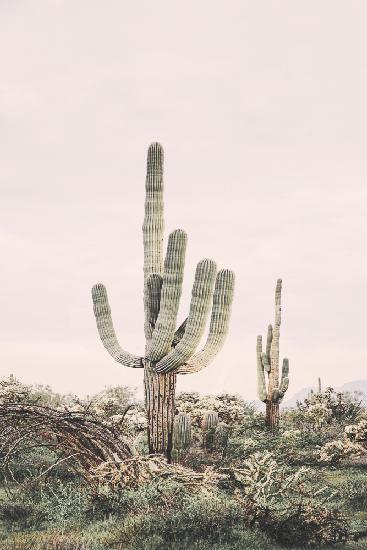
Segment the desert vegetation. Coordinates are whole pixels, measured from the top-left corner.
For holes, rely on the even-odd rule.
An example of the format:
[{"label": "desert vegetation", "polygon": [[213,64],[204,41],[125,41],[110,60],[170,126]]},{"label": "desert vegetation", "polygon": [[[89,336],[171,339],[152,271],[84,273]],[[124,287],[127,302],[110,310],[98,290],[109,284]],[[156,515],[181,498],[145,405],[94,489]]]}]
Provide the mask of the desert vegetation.
[{"label": "desert vegetation", "polygon": [[173,464],[162,455],[150,454],[144,404],[135,399],[132,390],[122,387],[108,388],[96,395],[83,400],[71,395],[56,395],[50,388],[26,386],[11,376],[0,383],[1,487],[0,500],[1,550],[20,549],[99,550],[107,548],[137,549],[182,548],[274,549],[339,546],[349,549],[366,548],[367,524],[367,411],[358,395],[336,393],[331,388],[315,393],[292,409],[281,411],[277,432],[266,427],[265,412],[233,395],[202,396],[196,393],[178,393],[176,400]]}]

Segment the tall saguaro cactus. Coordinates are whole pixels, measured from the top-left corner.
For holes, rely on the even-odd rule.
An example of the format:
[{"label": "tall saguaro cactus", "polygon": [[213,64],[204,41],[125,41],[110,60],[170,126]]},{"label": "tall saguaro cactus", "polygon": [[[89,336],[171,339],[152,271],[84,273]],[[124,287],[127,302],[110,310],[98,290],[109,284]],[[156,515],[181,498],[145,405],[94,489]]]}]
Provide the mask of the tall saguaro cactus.
[{"label": "tall saguaro cactus", "polygon": [[[282,280],[278,278],[275,293],[275,318],[274,329],[271,324],[268,327],[266,349],[264,353],[262,349],[262,335],[257,336],[257,349],[258,395],[260,400],[266,404],[266,424],[271,430],[276,429],[279,424],[279,405],[284,396],[289,384],[289,362],[287,358],[283,358],[281,377],[279,381],[279,347],[281,316],[281,300]],[[267,383],[266,378],[265,372],[267,375]]]},{"label": "tall saguaro cactus", "polygon": [[[95,285],[92,290],[94,309],[98,330],[103,344],[112,357],[124,366],[144,369],[145,400],[148,420],[148,440],[150,453],[163,453],[171,459],[174,412],[174,403],[177,374],[187,374],[199,371],[207,366],[221,349],[228,329],[234,286],[234,274],[225,268],[217,273],[216,265],[212,260],[204,259],[197,265],[188,317],[176,330],[176,324],[182,285],[187,236],[183,230],[178,229],[170,233],[164,263],[162,248],[164,227],[163,212],[163,148],[158,142],[149,146],[147,163],[145,213],[143,228],[144,256],[144,268],[145,352],[143,356],[137,356],[125,351],[119,344],[114,329],[106,289],[102,284]],[[204,331],[211,304],[211,318],[208,337],[202,349],[195,353]]]}]

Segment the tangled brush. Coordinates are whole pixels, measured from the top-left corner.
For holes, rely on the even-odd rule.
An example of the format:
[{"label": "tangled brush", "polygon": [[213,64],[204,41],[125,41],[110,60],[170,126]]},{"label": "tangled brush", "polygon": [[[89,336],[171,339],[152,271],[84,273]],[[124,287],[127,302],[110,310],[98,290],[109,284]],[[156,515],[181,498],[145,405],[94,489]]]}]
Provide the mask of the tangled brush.
[{"label": "tangled brush", "polygon": [[190,469],[180,465],[167,463],[166,459],[161,455],[155,455],[141,456],[139,455],[119,462],[109,460],[93,468],[90,473],[90,479],[95,486],[105,485],[109,486],[112,490],[123,489],[135,489],[154,480],[171,480],[185,485],[195,492],[209,489],[217,484],[218,480],[218,476],[212,468],[208,468],[203,472],[196,472]]},{"label": "tangled brush", "polygon": [[91,470],[108,461],[114,461],[119,462],[132,457],[131,447],[114,426],[102,420],[86,409],[81,411],[57,410],[53,408],[32,403],[4,402],[0,404],[0,459],[5,480],[18,481],[15,477],[12,470],[12,463],[17,456],[31,448],[46,447],[53,451],[57,457],[56,462],[35,478],[40,479],[59,463],[68,461],[83,478],[89,480]]}]

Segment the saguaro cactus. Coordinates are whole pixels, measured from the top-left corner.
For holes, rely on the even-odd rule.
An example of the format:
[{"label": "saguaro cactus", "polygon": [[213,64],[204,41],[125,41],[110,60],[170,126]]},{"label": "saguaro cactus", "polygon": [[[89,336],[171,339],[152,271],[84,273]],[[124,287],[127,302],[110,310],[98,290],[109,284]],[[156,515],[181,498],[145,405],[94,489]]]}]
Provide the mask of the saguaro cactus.
[{"label": "saguaro cactus", "polygon": [[230,426],[224,422],[219,422],[215,430],[215,445],[216,449],[222,453],[222,458],[225,454],[228,446],[229,435],[230,431]]},{"label": "saguaro cactus", "polygon": [[[128,367],[144,369],[145,400],[148,420],[148,440],[150,453],[164,453],[171,458],[175,391],[177,374],[187,374],[199,371],[209,364],[222,347],[228,329],[234,286],[234,274],[226,269],[217,272],[216,265],[212,260],[204,259],[197,265],[188,317],[176,330],[176,323],[183,278],[184,263],[187,237],[183,230],[177,229],[170,234],[164,264],[162,249],[164,227],[163,212],[163,148],[158,142],[149,146],[147,162],[145,213],[143,226],[144,266],[145,352],[143,356],[137,356],[125,351],[119,344],[114,329],[106,289],[102,284],[95,285],[92,290],[94,309],[98,330],[103,344],[112,357],[118,362]],[[199,352],[195,352],[203,334],[211,303],[212,307],[209,332],[205,345]]]},{"label": "saguaro cactus", "polygon": [[219,419],[218,412],[214,411],[209,411],[204,414],[202,422],[203,445],[207,450],[212,451],[214,447],[215,437],[215,430],[219,423]]},{"label": "saguaro cactus", "polygon": [[174,417],[173,436],[173,442],[172,457],[172,461],[177,463],[181,462],[186,452],[190,445],[191,441],[191,419],[189,415],[182,413],[179,414]]},{"label": "saguaro cactus", "polygon": [[[287,358],[283,359],[281,378],[279,381],[279,345],[281,318],[281,300],[282,280],[278,279],[275,292],[275,318],[274,329],[271,324],[268,327],[266,349],[264,353],[262,349],[262,335],[257,336],[257,349],[258,395],[260,400],[266,403],[266,423],[269,428],[273,429],[277,428],[279,421],[279,405],[283,398],[288,387],[289,381],[289,362]],[[267,374],[267,384],[265,373]]]}]

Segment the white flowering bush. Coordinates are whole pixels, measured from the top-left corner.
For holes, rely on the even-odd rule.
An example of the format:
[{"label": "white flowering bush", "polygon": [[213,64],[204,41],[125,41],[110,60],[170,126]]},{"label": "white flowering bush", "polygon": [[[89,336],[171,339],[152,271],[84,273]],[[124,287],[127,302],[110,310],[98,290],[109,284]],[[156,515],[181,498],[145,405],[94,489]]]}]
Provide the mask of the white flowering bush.
[{"label": "white flowering bush", "polygon": [[331,441],[327,443],[320,449],[319,454],[319,462],[327,464],[335,464],[346,458],[351,457],[357,457],[366,454],[366,450],[359,444],[353,442],[346,438],[343,439]]},{"label": "white flowering bush", "polygon": [[301,430],[297,429],[290,429],[284,431],[280,434],[283,439],[290,442],[295,441],[300,441],[298,440],[302,437],[302,433]]},{"label": "white flowering bush", "polygon": [[315,430],[319,430],[325,426],[330,420],[332,416],[332,409],[323,403],[316,403],[311,405],[308,409],[304,411],[304,418],[306,422],[311,428]]},{"label": "white flowering bush", "polygon": [[129,409],[125,416],[123,425],[127,432],[134,435],[146,431],[147,427],[147,419],[145,411],[140,405],[140,407],[136,406]]},{"label": "white flowering bush", "polygon": [[205,412],[210,411],[218,412],[220,419],[228,424],[241,423],[249,412],[249,407],[241,398],[235,395],[226,394],[214,396],[200,396],[198,393],[190,392],[179,394],[176,401],[176,406],[179,413],[183,413],[190,414],[193,426],[200,427]]},{"label": "white flowering bush", "polygon": [[344,430],[346,436],[350,441],[354,441],[362,444],[367,446],[367,419],[361,419],[357,424],[351,425],[346,426]]},{"label": "white flowering bush", "polygon": [[10,402],[17,403],[25,402],[30,399],[32,392],[31,386],[26,385],[22,383],[18,380],[12,375],[8,377],[0,380],[0,404],[5,404]]}]

